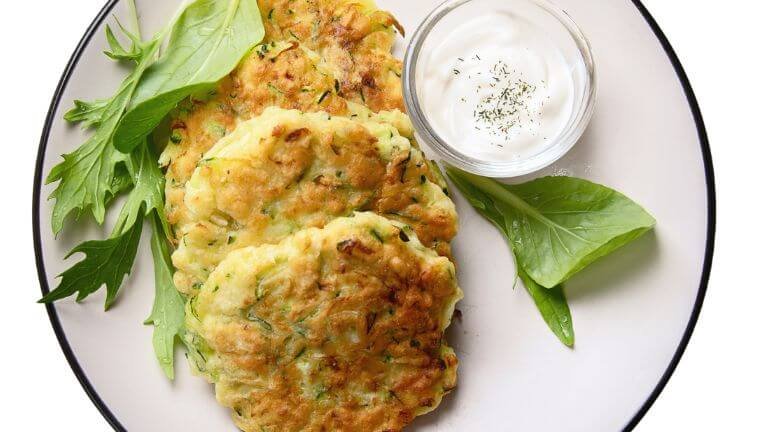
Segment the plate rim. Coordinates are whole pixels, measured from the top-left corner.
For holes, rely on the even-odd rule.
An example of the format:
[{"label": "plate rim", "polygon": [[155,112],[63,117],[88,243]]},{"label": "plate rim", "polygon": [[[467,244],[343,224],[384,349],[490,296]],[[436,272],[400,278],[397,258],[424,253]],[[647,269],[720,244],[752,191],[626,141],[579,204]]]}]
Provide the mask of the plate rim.
[{"label": "plate rim", "polygon": [[[714,252],[716,220],[716,206],[714,168],[708,137],[700,108],[689,79],[680,61],[669,40],[641,0],[628,0],[635,6],[655,35],[673,67],[687,99],[697,131],[702,157],[707,194],[707,227],[705,253],[699,287],[694,305],[685,330],[672,358],[661,378],[645,401],[622,430],[626,432],[632,431],[644,417],[662,392],[676,369],[689,343],[701,312],[708,285]],[[39,283],[43,296],[50,292],[43,258],[40,216],[40,204],[43,182],[43,165],[53,123],[65,90],[82,55],[101,25],[120,0],[108,0],[91,23],[72,54],[59,80],[46,116],[37,153],[33,184],[32,221],[34,252]],[[86,394],[111,427],[118,432],[126,432],[125,428],[96,391],[79,362],[67,339],[54,304],[46,304],[45,307],[56,337],[67,361]]]}]

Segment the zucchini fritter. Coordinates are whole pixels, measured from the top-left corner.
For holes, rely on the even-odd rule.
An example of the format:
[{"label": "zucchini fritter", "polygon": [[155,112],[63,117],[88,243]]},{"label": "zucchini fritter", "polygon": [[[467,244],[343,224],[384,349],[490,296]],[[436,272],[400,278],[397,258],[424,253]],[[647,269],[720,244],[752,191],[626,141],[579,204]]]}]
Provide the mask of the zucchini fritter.
[{"label": "zucchini fritter", "polygon": [[407,226],[370,213],[356,213],[353,217],[337,219],[322,229],[307,229],[297,233],[278,244],[244,248],[230,253],[187,306],[187,325],[192,364],[215,386],[218,401],[233,410],[233,419],[245,432],[280,431],[399,431],[419,415],[432,411],[455,385],[457,358],[443,340],[443,332],[450,322],[456,302],[462,297],[451,261],[422,246]]},{"label": "zucchini fritter", "polygon": [[232,409],[235,422],[244,432],[317,431],[399,432],[417,416],[432,411],[456,384],[457,358],[442,338],[461,294],[450,258],[450,242],[457,232],[457,215],[441,175],[417,147],[412,126],[404,111],[401,84],[402,62],[390,54],[400,25],[391,14],[377,9],[372,0],[258,0],[266,31],[265,39],[213,91],[193,96],[179,105],[170,124],[170,141],[160,161],[166,168],[166,212],[174,233],[174,283],[188,297],[185,339],[193,369],[215,384],[218,401]]},{"label": "zucchini fritter", "polygon": [[310,227],[322,227],[337,217],[350,215],[354,211],[372,211],[410,225],[423,243],[445,255],[449,254],[449,243],[457,231],[457,217],[454,205],[441,187],[429,180],[431,169],[420,150],[412,147],[409,140],[399,135],[397,128],[384,120],[388,116],[375,116],[368,120],[356,120],[319,113],[302,113],[298,111],[269,108],[260,117],[240,124],[236,130],[218,142],[202,159],[186,187],[185,218],[176,230],[181,241],[172,261],[178,270],[174,278],[177,288],[186,293],[194,292],[226,254],[238,248],[278,242],[296,231]]},{"label": "zucchini fritter", "polygon": [[390,110],[404,111],[400,77],[403,64],[390,53],[398,24],[390,14],[376,9],[371,1],[341,0],[258,0],[267,32],[263,44],[255,48],[232,73],[207,94],[194,96],[180,105],[171,124],[170,142],[161,161],[167,168],[166,192],[169,222],[174,225],[183,218],[184,187],[202,156],[221,138],[229,133],[241,122],[258,116],[268,107],[279,107],[307,112],[323,111],[335,115],[350,115],[358,110],[354,107],[361,104],[375,113]]},{"label": "zucchini fritter", "polygon": [[390,13],[379,10],[372,0],[261,0],[259,3],[264,19],[268,40],[296,40],[318,53],[323,60],[323,64],[340,83],[340,95],[348,100],[368,105],[374,111],[397,109],[404,111],[400,78],[403,64],[391,54],[397,30],[404,34],[402,27]]}]

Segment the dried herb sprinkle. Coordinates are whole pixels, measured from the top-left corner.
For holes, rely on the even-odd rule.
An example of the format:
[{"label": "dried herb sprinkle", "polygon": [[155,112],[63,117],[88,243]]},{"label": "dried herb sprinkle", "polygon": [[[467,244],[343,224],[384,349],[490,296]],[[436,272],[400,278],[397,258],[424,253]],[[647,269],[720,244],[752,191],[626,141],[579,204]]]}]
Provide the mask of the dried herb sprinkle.
[{"label": "dried herb sprinkle", "polygon": [[[500,60],[493,65],[489,70],[477,72],[473,76],[487,76],[489,83],[485,85],[478,85],[473,89],[476,94],[485,94],[486,90],[490,89],[487,95],[482,96],[473,109],[473,117],[476,130],[485,132],[494,137],[498,138],[501,143],[495,141],[492,145],[499,147],[515,138],[520,133],[521,129],[528,128],[534,132],[540,124],[541,110],[544,104],[532,104],[538,88],[546,84],[542,81],[536,84],[526,81],[521,74],[504,61]],[[462,72],[459,68],[453,69],[454,79],[458,79]],[[477,54],[471,58],[476,61],[482,60]],[[466,97],[461,97],[460,102],[466,102]],[[458,58],[458,62],[464,62],[463,58]],[[470,79],[473,74],[467,74]]]}]

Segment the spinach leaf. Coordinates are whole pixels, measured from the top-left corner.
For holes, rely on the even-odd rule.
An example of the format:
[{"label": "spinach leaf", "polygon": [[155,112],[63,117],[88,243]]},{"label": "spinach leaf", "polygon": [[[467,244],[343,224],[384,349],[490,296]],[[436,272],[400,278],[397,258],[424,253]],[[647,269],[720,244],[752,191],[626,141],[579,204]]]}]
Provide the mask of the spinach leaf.
[{"label": "spinach leaf", "polygon": [[450,167],[447,171],[448,175],[477,210],[487,217],[505,234],[513,249],[519,266],[534,281],[545,288],[552,288],[562,283],[589,264],[637,238],[655,226],[655,219],[641,207],[615,190],[581,179],[570,177],[544,177],[520,185],[507,185]]},{"label": "spinach leaf", "polygon": [[183,11],[174,25],[167,48],[161,58],[146,71],[137,90],[135,100],[117,128],[115,136],[115,145],[120,151],[129,152],[142,143],[146,137],[179,102],[191,95],[212,87],[233,70],[250,49],[263,39],[264,29],[256,0],[196,0]]},{"label": "spinach leaf", "polygon": [[60,275],[61,280],[58,287],[38,301],[42,303],[50,303],[68,297],[77,293],[77,302],[81,301],[105,285],[107,289],[107,295],[105,303],[105,310],[109,309],[115,301],[117,293],[126,275],[130,273],[136,254],[142,230],[142,222],[138,220],[123,232],[106,240],[88,241],[77,246],[68,254],[66,259],[78,252],[85,254],[85,258]]},{"label": "spinach leaf", "polygon": [[131,40],[131,49],[123,49],[114,37],[112,30],[108,27],[108,33],[114,40],[110,42],[114,52],[123,53],[133,52],[131,56],[114,55],[115,58],[129,58],[136,63],[134,69],[111,98],[94,102],[75,101],[75,108],[67,113],[65,119],[74,122],[83,122],[87,126],[96,127],[94,134],[74,152],[62,156],[64,160],[53,168],[46,180],[46,184],[60,182],[48,199],[56,199],[52,216],[52,227],[55,234],[60,232],[68,215],[73,212],[78,216],[88,209],[99,224],[103,223],[107,204],[113,197],[125,188],[126,182],[120,166],[126,162],[127,156],[117,151],[113,144],[114,134],[121,117],[131,101],[142,74],[154,61],[155,55],[160,46],[160,35],[146,43],[141,42],[138,37],[124,30],[125,35]]},{"label": "spinach leaf", "polygon": [[580,179],[569,177],[546,177],[517,185],[506,185],[493,180],[464,172],[449,166],[445,172],[471,204],[504,234],[517,260],[519,276],[550,329],[566,346],[573,347],[575,339],[572,319],[562,285],[567,279],[591,263],[643,234],[655,225],[655,219],[638,205],[623,195],[609,188]]},{"label": "spinach leaf", "polygon": [[528,275],[523,272],[519,272],[519,276],[533,300],[545,322],[562,343],[569,347],[574,347],[575,337],[571,313],[564,294],[563,287],[559,285],[553,288],[549,289],[544,288],[531,279]]},{"label": "spinach leaf", "polygon": [[168,243],[165,236],[164,220],[159,214],[155,213],[152,218],[152,225],[153,231],[151,247],[154,262],[155,282],[155,298],[151,314],[144,324],[154,325],[153,338],[153,345],[156,356],[164,372],[169,379],[174,379],[174,347],[177,339],[181,340],[184,330],[185,301],[181,294],[177,291],[172,279],[173,271]]}]

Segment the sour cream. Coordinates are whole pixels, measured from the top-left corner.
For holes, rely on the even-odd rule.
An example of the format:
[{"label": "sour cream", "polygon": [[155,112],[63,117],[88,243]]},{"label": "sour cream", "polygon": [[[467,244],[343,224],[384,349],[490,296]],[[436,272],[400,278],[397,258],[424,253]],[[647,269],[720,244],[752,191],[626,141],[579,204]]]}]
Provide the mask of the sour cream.
[{"label": "sour cream", "polygon": [[588,77],[577,46],[568,38],[559,38],[537,19],[537,10],[525,8],[525,2],[510,2],[499,0],[494,6],[471,14],[464,14],[456,25],[445,26],[436,42],[422,50],[420,62],[423,66],[417,88],[422,109],[435,132],[450,146],[460,153],[476,159],[507,162],[534,157],[550,148],[571,125],[579,109]]}]

